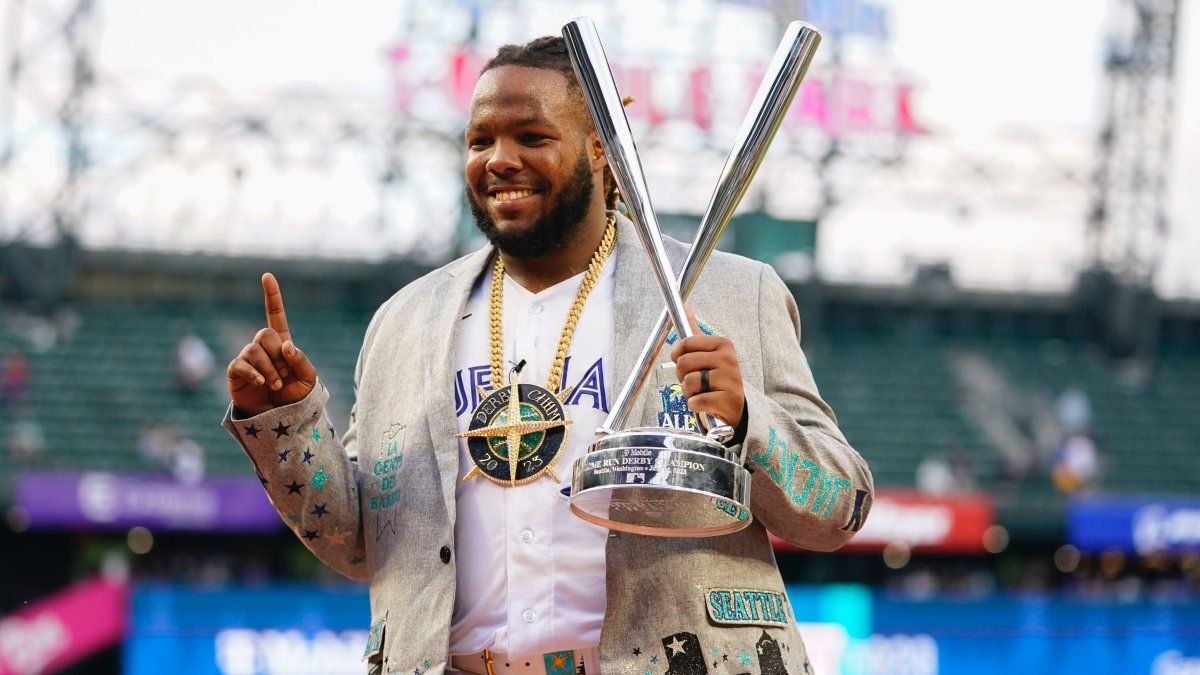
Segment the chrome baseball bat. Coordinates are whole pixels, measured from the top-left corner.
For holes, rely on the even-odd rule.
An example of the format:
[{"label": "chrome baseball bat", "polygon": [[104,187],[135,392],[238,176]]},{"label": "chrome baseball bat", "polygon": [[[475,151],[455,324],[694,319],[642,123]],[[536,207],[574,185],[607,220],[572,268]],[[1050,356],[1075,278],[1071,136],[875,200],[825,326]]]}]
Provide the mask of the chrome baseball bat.
[{"label": "chrome baseball bat", "polygon": [[[773,57],[742,124],[705,212],[679,278],[679,292],[685,300],[694,288],[699,276],[763,160],[807,72],[821,40],[820,32],[809,24],[794,20],[788,26]],[[629,378],[616,398],[598,434],[603,435],[615,432],[623,426],[636,396],[640,391],[668,334],[668,313],[664,310],[650,335]]]},{"label": "chrome baseball bat", "polygon": [[[693,334],[661,237],[661,230],[652,206],[648,188],[631,129],[618,91],[595,26],[588,18],[580,17],[564,25],[562,31],[573,67],[582,87],[587,104],[606,155],[606,159],[647,254],[668,311],[679,335],[686,338]],[[734,430],[722,420],[707,414],[704,418],[711,437],[726,439],[732,436]]]}]

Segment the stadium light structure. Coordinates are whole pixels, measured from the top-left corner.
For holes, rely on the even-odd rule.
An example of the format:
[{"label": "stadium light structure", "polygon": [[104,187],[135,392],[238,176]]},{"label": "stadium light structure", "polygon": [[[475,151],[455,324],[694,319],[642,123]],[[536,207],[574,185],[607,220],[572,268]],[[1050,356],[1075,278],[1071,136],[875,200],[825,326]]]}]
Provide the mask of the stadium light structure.
[{"label": "stadium light structure", "polygon": [[1092,202],[1087,231],[1090,266],[1081,276],[1080,293],[1085,312],[1093,317],[1105,332],[1102,336],[1110,354],[1117,357],[1150,356],[1154,351],[1160,310],[1153,287],[1168,236],[1167,195],[1175,95],[1175,64],[1180,0],[1110,0],[1110,23],[1105,64],[1107,97],[1103,125],[1098,137]]}]

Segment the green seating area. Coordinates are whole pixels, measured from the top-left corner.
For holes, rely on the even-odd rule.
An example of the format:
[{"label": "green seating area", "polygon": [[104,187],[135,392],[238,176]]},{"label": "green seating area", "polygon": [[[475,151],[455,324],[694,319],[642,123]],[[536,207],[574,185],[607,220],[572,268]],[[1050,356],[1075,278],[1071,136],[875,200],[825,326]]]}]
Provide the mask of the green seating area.
[{"label": "green seating area", "polygon": [[[151,471],[157,469],[137,454],[138,431],[150,424],[171,425],[203,447],[209,474],[249,472],[243,452],[219,424],[228,402],[224,367],[263,324],[262,306],[222,307],[111,304],[85,306],[79,312],[79,325],[73,336],[62,336],[51,350],[38,351],[13,330],[0,330],[0,356],[15,344],[25,352],[31,367],[26,409],[42,427],[47,449],[32,463],[37,469]],[[331,410],[335,420],[345,420],[352,402],[352,372],[369,316],[328,308],[317,309],[288,304],[289,315],[296,341],[312,357],[332,395]],[[216,363],[211,377],[202,389],[187,395],[176,385],[174,372],[175,348],[181,336],[190,331],[201,337],[213,352]],[[0,406],[0,438],[8,439],[15,412]],[[12,471],[0,475],[0,501],[8,498]],[[6,463],[14,469],[29,463]]]},{"label": "green seating area", "polygon": [[1163,347],[1153,368],[1146,375],[1120,371],[1094,347],[1071,346],[1055,341],[1008,339],[983,342],[976,346],[1027,392],[1055,395],[1064,385],[1073,384],[1088,392],[1093,410],[1093,432],[1102,460],[1101,487],[1110,492],[1200,493],[1200,348]]},{"label": "green seating area", "polygon": [[913,485],[916,467],[924,457],[932,454],[946,456],[963,455],[979,473],[988,474],[994,471],[995,453],[961,410],[955,380],[947,362],[947,345],[932,343],[927,337],[906,336],[895,332],[830,327],[805,350],[822,396],[830,403],[848,440],[870,463],[877,485]]},{"label": "green seating area", "polygon": [[[833,405],[848,439],[871,463],[878,485],[913,486],[917,464],[930,454],[965,457],[983,488],[995,487],[1001,456],[962,407],[962,391],[951,364],[953,355],[968,352],[982,356],[1017,392],[1050,400],[1067,385],[1079,386],[1090,395],[1094,412],[1094,431],[1103,460],[1102,489],[1115,491],[1192,492],[1200,491],[1200,347],[1164,346],[1155,370],[1136,384],[1093,348],[1046,338],[906,330],[901,325],[833,323],[806,332],[806,351],[823,396]],[[47,446],[41,457],[24,465],[50,469],[154,471],[137,452],[139,430],[152,423],[173,425],[204,448],[209,474],[238,474],[250,471],[246,458],[218,424],[228,400],[224,377],[225,365],[262,324],[262,306],[92,304],[79,309],[79,328],[46,351],[35,350],[0,313],[0,356],[18,344],[32,363],[28,408],[44,430]],[[370,312],[288,301],[289,318],[298,344],[313,358],[333,396],[329,412],[343,426],[352,402],[352,373]],[[187,396],[174,384],[174,349],[187,330],[200,335],[212,350],[217,363],[212,377],[203,390]],[[1053,491],[1048,479],[1033,477],[1020,490],[1050,497]],[[14,421],[12,412],[0,406],[0,438],[7,439]],[[0,474],[0,501],[8,500],[12,470]],[[23,463],[8,461],[7,466],[19,469]]]},{"label": "green seating area", "polygon": [[[1165,346],[1152,369],[1141,376],[1122,370],[1093,346],[1050,338],[949,334],[841,327],[828,325],[806,350],[822,394],[837,411],[841,427],[851,442],[870,462],[878,485],[913,485],[916,466],[926,454],[961,455],[969,461],[982,488],[994,487],[1001,462],[998,453],[961,407],[962,392],[950,365],[954,354],[971,353],[982,357],[1003,376],[1011,390],[1033,401],[1052,401],[1065,387],[1076,386],[1088,394],[1092,407],[1092,431],[1101,459],[1100,490],[1119,492],[1200,493],[1200,347]],[[1049,497],[1054,489],[1044,472],[1027,477],[1016,496]]]}]

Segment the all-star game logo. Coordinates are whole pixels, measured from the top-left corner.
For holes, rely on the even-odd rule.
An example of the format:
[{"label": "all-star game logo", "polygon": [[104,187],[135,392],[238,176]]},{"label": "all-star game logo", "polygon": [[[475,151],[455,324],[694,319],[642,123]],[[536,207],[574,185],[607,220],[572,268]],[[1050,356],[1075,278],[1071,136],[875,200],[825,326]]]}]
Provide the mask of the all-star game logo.
[{"label": "all-star game logo", "polygon": [[[661,388],[659,392],[661,399],[661,410],[658,414],[658,425],[662,427],[703,433],[694,413],[687,405],[687,399],[683,394],[682,386],[676,381]],[[705,322],[698,319],[697,323],[702,333],[709,335],[721,335],[718,331]],[[669,348],[679,339],[675,330],[671,329],[666,339],[666,344]]]},{"label": "all-star game logo", "polygon": [[700,432],[700,428],[693,413],[687,405],[687,399],[683,394],[681,384],[673,383],[663,387],[660,391],[662,410],[658,415],[658,423],[660,427],[671,428],[696,432]]},{"label": "all-star game logo", "polygon": [[555,481],[559,480],[552,468],[566,439],[566,426],[570,424],[559,396],[564,398],[569,392],[565,390],[558,396],[538,385],[519,384],[514,380],[512,384],[501,388],[484,397],[472,415],[468,431],[456,436],[468,439],[468,450],[475,467],[465,476],[464,481],[480,475],[497,484],[511,486],[530,482],[548,473]]}]

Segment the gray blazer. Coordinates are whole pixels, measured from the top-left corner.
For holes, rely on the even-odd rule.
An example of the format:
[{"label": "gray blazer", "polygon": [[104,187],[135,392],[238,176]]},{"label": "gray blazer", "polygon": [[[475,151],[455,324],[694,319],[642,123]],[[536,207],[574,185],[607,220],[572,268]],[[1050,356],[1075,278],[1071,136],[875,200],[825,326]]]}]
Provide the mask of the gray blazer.
[{"label": "gray blazer", "polygon": [[[719,252],[711,258],[689,302],[700,319],[733,341],[741,366],[747,402],[747,456],[752,475],[752,525],[738,533],[712,538],[658,538],[612,532],[607,540],[607,606],[600,644],[602,672],[650,675],[718,672],[811,673],[766,530],[809,550],[835,551],[862,526],[873,500],[873,479],[865,462],[839,432],[833,411],[821,398],[799,344],[800,319],[790,292],[770,266]],[[240,420],[231,405],[222,423],[248,454],[269,497],[287,525],[316,556],[343,575],[370,583],[371,627],[365,656],[374,672],[437,675],[446,669],[455,590],[455,485],[460,476],[453,382],[462,307],[493,252],[490,246],[455,261],[405,286],[382,306],[369,324],[355,371],[356,397],[349,427],[339,441],[325,414],[328,391],[319,383],[305,400]],[[619,217],[613,338],[616,375],[625,378],[664,305],[632,224]],[[657,425],[659,389],[674,373],[653,373],[629,417],[632,424]],[[688,249],[683,243],[667,239],[667,251],[678,270]],[[623,382],[608,382],[614,394]]]}]

